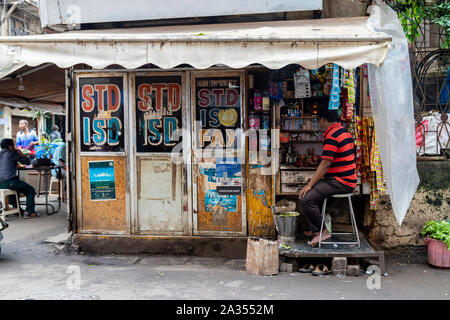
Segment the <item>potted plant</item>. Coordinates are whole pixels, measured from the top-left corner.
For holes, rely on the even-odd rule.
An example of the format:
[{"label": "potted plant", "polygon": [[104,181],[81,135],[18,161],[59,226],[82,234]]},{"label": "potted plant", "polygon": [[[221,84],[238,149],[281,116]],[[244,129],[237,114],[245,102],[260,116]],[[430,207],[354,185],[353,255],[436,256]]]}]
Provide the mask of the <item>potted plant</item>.
[{"label": "potted plant", "polygon": [[36,147],[37,159],[33,161],[33,166],[37,167],[40,166],[49,166],[52,164],[50,158],[51,160],[51,151],[52,147],[51,142],[43,137],[41,137],[40,142],[38,147]]},{"label": "potted plant", "polygon": [[450,266],[450,224],[448,220],[443,220],[441,221],[430,221],[426,223],[421,232],[421,235],[427,237],[425,243],[427,247],[428,251],[428,263],[435,266],[449,268]]}]

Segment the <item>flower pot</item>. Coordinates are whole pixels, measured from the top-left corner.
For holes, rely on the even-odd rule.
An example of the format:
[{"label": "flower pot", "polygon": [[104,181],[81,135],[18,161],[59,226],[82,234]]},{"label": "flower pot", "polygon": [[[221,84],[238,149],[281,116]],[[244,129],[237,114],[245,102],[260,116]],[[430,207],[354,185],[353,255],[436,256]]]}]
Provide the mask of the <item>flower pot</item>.
[{"label": "flower pot", "polygon": [[448,250],[447,245],[442,241],[430,238],[426,238],[425,244],[428,249],[428,263],[434,266],[448,268],[450,268],[450,250]]}]

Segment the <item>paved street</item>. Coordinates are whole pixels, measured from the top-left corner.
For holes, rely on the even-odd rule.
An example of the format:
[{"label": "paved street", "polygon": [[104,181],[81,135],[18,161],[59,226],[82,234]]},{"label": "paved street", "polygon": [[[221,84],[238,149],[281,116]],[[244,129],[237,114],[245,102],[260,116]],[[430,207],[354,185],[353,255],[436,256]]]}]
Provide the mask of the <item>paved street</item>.
[{"label": "paved street", "polygon": [[[309,274],[285,273],[270,277],[254,276],[245,272],[245,260],[180,256],[116,255],[94,256],[86,254],[70,254],[42,241],[65,232],[66,214],[62,212],[53,216],[42,214],[40,218],[25,220],[12,217],[7,220],[10,226],[4,233],[5,238],[1,243],[0,268],[2,275],[0,290],[0,299],[63,299],[67,298],[84,299],[283,299],[450,299],[450,270],[442,270],[428,267],[425,255],[411,256],[404,254],[395,256],[387,255],[387,269],[390,275],[381,279],[381,289],[368,289],[366,284],[369,275],[341,278],[334,276],[315,277]],[[79,269],[81,282],[78,290],[76,278]]]}]

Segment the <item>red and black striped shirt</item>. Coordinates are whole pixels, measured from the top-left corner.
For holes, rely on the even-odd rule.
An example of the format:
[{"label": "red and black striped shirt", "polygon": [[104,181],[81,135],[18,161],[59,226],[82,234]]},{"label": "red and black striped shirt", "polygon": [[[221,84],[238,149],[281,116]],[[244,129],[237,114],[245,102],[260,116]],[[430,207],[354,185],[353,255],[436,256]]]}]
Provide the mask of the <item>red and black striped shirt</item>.
[{"label": "red and black striped shirt", "polygon": [[354,148],[355,144],[351,135],[339,122],[329,127],[324,134],[323,147],[323,151],[321,159],[328,160],[332,162],[325,175],[325,177],[333,177],[338,181],[352,188],[356,187],[357,180],[356,171],[356,166]]}]

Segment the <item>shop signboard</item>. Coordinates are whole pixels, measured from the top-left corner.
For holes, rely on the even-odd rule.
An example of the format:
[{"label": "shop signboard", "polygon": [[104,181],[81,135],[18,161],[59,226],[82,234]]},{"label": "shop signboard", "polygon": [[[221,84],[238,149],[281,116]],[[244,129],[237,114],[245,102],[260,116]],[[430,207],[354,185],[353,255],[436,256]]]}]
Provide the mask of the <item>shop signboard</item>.
[{"label": "shop signboard", "polygon": [[238,133],[241,126],[241,106],[240,77],[199,77],[195,79],[196,122],[201,124],[201,130],[197,130],[197,149],[216,149],[239,150],[239,145]]},{"label": "shop signboard", "polygon": [[95,201],[116,200],[116,188],[114,166],[114,161],[113,160],[109,161],[89,161],[89,179],[90,189],[91,201]]},{"label": "shop signboard", "polygon": [[123,77],[79,77],[79,103],[78,108],[80,116],[80,129],[82,137],[81,142],[81,152],[121,152],[125,151],[124,138],[124,92]]},{"label": "shop signboard", "polygon": [[182,128],[182,81],[181,76],[136,76],[135,94],[136,100],[136,124],[137,132],[136,136],[137,144],[137,152],[170,153],[175,145],[181,142],[181,132],[177,133],[177,130]]}]

